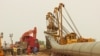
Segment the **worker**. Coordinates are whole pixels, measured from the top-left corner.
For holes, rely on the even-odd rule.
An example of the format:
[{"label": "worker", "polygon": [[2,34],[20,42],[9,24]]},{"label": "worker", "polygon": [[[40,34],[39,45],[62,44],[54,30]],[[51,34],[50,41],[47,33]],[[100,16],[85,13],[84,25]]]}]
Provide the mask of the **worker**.
[{"label": "worker", "polygon": [[7,53],[7,48],[5,48],[3,47],[4,54],[6,55]]},{"label": "worker", "polygon": [[27,49],[27,54],[30,55],[31,51],[31,49],[29,45]]},{"label": "worker", "polygon": [[9,51],[11,52],[11,55],[13,55],[13,44],[11,44],[10,47]]},{"label": "worker", "polygon": [[33,50],[32,48],[32,52],[36,55],[37,55],[38,49],[37,44],[37,40],[35,40]]},{"label": "worker", "polygon": [[37,54],[38,48],[35,46],[33,49],[33,52],[36,56]]},{"label": "worker", "polygon": [[15,45],[13,48],[14,56],[18,55],[17,54],[17,47]]}]

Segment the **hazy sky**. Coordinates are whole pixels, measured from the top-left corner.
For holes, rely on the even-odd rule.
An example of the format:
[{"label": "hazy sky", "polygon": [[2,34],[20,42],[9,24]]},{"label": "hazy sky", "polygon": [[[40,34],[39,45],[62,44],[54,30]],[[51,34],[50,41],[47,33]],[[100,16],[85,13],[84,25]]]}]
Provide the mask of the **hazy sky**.
[{"label": "hazy sky", "polygon": [[4,32],[4,36],[3,40],[4,40],[10,43],[10,41],[9,34],[11,33],[15,34],[13,36],[13,40],[16,41],[18,41],[21,36],[24,32],[33,28],[35,27],[33,26],[36,26],[38,30],[37,37],[40,40],[45,40],[45,36],[44,33],[43,33],[46,27],[46,22],[45,18],[48,11],[53,12],[54,8],[58,6],[60,2],[61,3],[64,3],[66,8],[68,9],[68,11],[70,14],[79,31],[83,37],[88,38],[86,37],[91,37],[99,41],[100,39],[100,21],[99,23],[100,19],[100,0],[0,0],[0,32]]}]

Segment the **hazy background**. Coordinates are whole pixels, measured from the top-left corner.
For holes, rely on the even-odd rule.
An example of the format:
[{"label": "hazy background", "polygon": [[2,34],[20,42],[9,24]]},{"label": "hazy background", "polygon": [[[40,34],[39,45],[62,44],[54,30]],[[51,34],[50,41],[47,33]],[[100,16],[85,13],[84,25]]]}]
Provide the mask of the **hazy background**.
[{"label": "hazy background", "polygon": [[0,0],[0,32],[4,32],[4,36],[3,41],[7,41],[9,44],[10,42],[9,34],[12,33],[14,34],[13,37],[14,42],[19,40],[19,39],[24,32],[28,30],[32,29],[36,26],[38,30],[37,37],[40,41],[41,40],[45,41],[45,37],[44,33],[43,33],[46,27],[46,22],[45,18],[48,11],[53,12],[55,6],[56,8],[59,4],[60,3],[64,3],[66,8],[68,9],[68,11],[70,14],[78,29],[82,36],[87,37],[85,38],[90,37],[91,37],[97,40],[98,42],[100,39],[100,0]]}]

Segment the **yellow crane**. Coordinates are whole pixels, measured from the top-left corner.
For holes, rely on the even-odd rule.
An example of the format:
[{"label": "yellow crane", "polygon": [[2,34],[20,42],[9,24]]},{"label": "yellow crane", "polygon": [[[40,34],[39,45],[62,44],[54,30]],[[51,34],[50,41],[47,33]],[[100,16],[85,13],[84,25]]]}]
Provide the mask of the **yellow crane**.
[{"label": "yellow crane", "polygon": [[[56,41],[60,44],[67,44],[81,42],[94,42],[95,40],[96,39],[88,38],[87,39],[82,37],[76,26],[71,17],[64,5],[63,3],[60,3],[58,7],[55,7],[54,12],[55,13],[48,12],[46,16],[46,19],[48,23],[47,26],[47,32],[45,33],[49,33],[48,32],[55,37]],[[65,20],[70,28],[71,28],[72,32],[71,32],[66,29],[65,28],[63,25],[63,19],[65,19]],[[69,18],[71,23],[69,23],[69,22],[64,16],[62,12],[63,8],[64,9],[66,13]],[[72,28],[72,26],[73,26],[73,27]]]},{"label": "yellow crane", "polygon": [[[54,56],[100,56],[100,47],[99,49],[100,45],[100,42],[95,41],[95,39],[89,38],[85,38],[81,35],[72,19],[70,15],[65,7],[63,3],[60,3],[58,7],[55,7],[54,12],[54,13],[49,12],[48,14],[47,12],[46,18],[47,28],[45,32],[44,30],[46,41],[46,48],[51,50],[51,55]],[[67,15],[69,19],[68,21],[65,17],[65,14],[66,13]],[[67,25],[65,23],[66,21]],[[62,12],[66,12],[64,13]]]}]

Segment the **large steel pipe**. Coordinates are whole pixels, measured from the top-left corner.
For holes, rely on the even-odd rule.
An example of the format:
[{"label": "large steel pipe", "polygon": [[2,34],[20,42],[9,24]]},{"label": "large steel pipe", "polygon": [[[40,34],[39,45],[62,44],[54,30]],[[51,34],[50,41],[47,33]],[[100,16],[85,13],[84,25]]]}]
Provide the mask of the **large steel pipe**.
[{"label": "large steel pipe", "polygon": [[48,36],[48,40],[49,40],[52,47],[51,51],[52,49],[52,52],[66,55],[67,56],[67,55],[72,56],[100,56],[100,42],[88,42],[76,43],[63,45],[58,44],[53,37],[53,36],[46,34],[47,38]]}]

